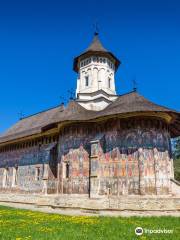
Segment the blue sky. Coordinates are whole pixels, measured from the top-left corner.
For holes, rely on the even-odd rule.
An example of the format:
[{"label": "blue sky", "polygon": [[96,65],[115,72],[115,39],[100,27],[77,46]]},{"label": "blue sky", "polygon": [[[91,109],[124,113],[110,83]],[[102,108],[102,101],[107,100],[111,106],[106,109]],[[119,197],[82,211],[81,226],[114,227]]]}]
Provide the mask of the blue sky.
[{"label": "blue sky", "polygon": [[178,110],[180,110],[180,5],[176,0],[166,1],[159,1],[107,0],[91,0],[41,1],[37,0],[25,1],[0,1],[0,116],[0,132],[4,131],[18,120],[19,116],[18,113],[22,111],[24,115],[29,115],[34,113],[57,105],[61,103],[61,95],[67,99],[69,96],[67,92],[70,88],[76,89],[76,74],[72,69],[73,58],[87,48],[91,41],[93,36],[93,23],[98,20],[100,31],[100,38],[104,46],[113,52],[122,62],[116,76],[117,93],[121,94],[132,90],[132,81],[135,77],[138,84],[138,90],[142,95],[159,104]]}]

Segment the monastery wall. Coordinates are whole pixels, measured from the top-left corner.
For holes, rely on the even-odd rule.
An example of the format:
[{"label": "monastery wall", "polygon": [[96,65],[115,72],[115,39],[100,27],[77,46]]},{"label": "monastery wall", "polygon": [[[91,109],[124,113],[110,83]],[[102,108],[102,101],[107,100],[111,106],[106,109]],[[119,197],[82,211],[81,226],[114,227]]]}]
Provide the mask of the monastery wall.
[{"label": "monastery wall", "polygon": [[68,125],[61,130],[59,134],[59,140],[57,146],[55,142],[27,147],[18,148],[14,150],[4,151],[0,151],[0,191],[40,193],[45,194],[49,193],[70,194],[89,194],[91,198],[97,197],[126,195],[167,194],[171,193],[171,187],[170,178],[173,177],[173,163],[171,156],[170,138],[167,125],[161,121],[156,119],[135,118],[122,120],[116,118],[102,122],[90,123],[76,123]]},{"label": "monastery wall", "polygon": [[54,191],[54,188],[57,188],[49,162],[50,162],[50,158],[49,145],[42,146],[36,146],[19,149],[14,150],[0,153],[0,188],[1,192],[3,191],[18,192],[29,192],[40,193],[44,192],[45,193]]},{"label": "monastery wall", "polygon": [[[171,192],[170,178],[173,174],[172,168],[174,167],[170,158],[170,140],[167,126],[163,122],[156,120],[137,119],[125,120],[114,119],[103,123],[79,124],[67,127],[60,133],[59,146],[59,193],[75,193],[84,194],[90,192],[91,197],[96,197],[106,195],[112,195],[112,196],[132,194],[167,194]],[[66,176],[66,167],[68,163],[68,176]]]}]

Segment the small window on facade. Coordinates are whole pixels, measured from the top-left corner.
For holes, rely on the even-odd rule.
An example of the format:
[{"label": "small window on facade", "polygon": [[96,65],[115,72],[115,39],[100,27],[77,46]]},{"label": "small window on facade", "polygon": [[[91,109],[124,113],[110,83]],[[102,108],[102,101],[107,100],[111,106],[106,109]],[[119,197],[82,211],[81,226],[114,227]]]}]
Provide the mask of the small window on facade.
[{"label": "small window on facade", "polygon": [[108,88],[111,88],[111,78],[108,78]]},{"label": "small window on facade", "polygon": [[70,171],[69,167],[69,163],[66,163],[66,178],[69,178],[70,173],[69,169]]},{"label": "small window on facade", "polygon": [[89,76],[85,76],[85,85],[86,87],[89,86]]},{"label": "small window on facade", "polygon": [[36,181],[39,181],[40,179],[40,167],[36,167],[35,178]]}]

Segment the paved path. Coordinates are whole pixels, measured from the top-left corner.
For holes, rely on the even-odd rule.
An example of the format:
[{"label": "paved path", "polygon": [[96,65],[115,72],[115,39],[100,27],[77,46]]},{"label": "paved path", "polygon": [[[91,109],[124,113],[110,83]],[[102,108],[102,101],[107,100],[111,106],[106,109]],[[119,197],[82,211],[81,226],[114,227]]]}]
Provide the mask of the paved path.
[{"label": "paved path", "polygon": [[0,205],[5,206],[17,208],[22,209],[27,209],[29,210],[42,212],[56,214],[69,215],[73,215],[73,216],[77,215],[92,216],[112,216],[116,217],[121,216],[125,217],[136,216],[171,216],[180,217],[180,211],[126,211],[95,211],[91,210],[73,209],[69,209],[71,208],[64,209],[54,208],[43,206],[38,206],[30,204],[14,203],[0,202]]}]

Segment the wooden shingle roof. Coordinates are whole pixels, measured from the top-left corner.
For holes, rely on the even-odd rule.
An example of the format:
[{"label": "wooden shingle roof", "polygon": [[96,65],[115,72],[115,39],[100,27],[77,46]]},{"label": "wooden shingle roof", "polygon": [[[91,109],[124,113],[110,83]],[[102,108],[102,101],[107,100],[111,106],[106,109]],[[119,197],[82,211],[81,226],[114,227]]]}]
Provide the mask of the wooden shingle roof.
[{"label": "wooden shingle roof", "polygon": [[17,122],[17,123],[8,129],[4,134],[0,135],[0,142],[8,141],[14,139],[26,136],[35,134],[40,133],[42,128],[46,126],[48,124],[50,124],[54,122],[54,115],[58,112],[62,112],[63,108],[62,106],[59,106],[54,108],[46,110],[30,116],[28,117],[23,118]]},{"label": "wooden shingle roof", "polygon": [[104,47],[101,42],[97,33],[95,33],[94,37],[91,43],[87,49],[81,54],[78,56],[74,58],[73,67],[74,71],[78,72],[79,70],[79,61],[84,58],[94,55],[100,56],[104,56],[113,59],[115,63],[115,69],[117,70],[118,67],[121,62],[119,60],[113,53],[109,51],[105,48]]},{"label": "wooden shingle roof", "polygon": [[85,52],[91,51],[100,52],[109,52],[107,51],[109,50],[105,49],[100,40],[97,33],[94,35],[94,37],[91,43],[88,48],[87,48]]},{"label": "wooden shingle roof", "polygon": [[105,117],[112,117],[116,115],[120,116],[134,113],[138,113],[142,115],[148,112],[149,113],[154,115],[160,113],[166,113],[170,115],[174,120],[169,124],[170,128],[171,136],[174,137],[180,136],[180,113],[174,110],[156,104],[148,100],[136,92],[131,92],[126,94],[118,96],[116,100],[103,110],[99,111],[91,111],[87,110],[81,106],[75,101],[70,101],[67,107],[59,106],[33,115],[22,119],[15,124],[2,135],[0,137],[0,143],[5,142],[23,137],[29,136],[34,134],[41,133],[44,129],[50,125],[55,124],[66,122],[79,121],[95,121]]}]

